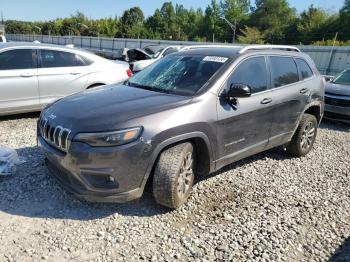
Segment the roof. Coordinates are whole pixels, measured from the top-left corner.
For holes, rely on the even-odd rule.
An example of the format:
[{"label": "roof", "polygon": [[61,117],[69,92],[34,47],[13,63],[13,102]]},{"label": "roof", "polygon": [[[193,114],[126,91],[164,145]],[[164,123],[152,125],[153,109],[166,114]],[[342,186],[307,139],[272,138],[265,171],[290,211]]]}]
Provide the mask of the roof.
[{"label": "roof", "polygon": [[76,48],[72,48],[60,45],[47,44],[43,43],[27,42],[8,42],[6,43],[1,43],[0,46],[0,50],[3,49],[11,48],[15,47],[28,48],[50,48],[59,49],[63,51],[76,51],[88,53],[90,54],[91,53],[87,51],[82,49]]},{"label": "roof", "polygon": [[233,58],[239,55],[239,52],[241,48],[233,47],[229,48],[213,47],[204,47],[206,48],[191,49],[178,52],[181,54],[193,55],[218,56],[222,57]]}]

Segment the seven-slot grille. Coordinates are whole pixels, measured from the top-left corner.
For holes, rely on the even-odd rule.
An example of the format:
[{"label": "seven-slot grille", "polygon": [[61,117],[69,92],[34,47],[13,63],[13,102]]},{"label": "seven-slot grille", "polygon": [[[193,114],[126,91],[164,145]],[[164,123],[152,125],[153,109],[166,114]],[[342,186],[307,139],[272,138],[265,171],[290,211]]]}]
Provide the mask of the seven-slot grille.
[{"label": "seven-slot grille", "polygon": [[41,136],[51,145],[65,152],[67,152],[67,151],[69,147],[69,135],[72,131],[68,129],[61,126],[55,126],[51,123],[45,118],[41,118],[39,121],[39,128]]},{"label": "seven-slot grille", "polygon": [[325,96],[325,103],[331,105],[333,105],[343,107],[350,107],[350,96],[349,99],[343,99],[327,96]]}]

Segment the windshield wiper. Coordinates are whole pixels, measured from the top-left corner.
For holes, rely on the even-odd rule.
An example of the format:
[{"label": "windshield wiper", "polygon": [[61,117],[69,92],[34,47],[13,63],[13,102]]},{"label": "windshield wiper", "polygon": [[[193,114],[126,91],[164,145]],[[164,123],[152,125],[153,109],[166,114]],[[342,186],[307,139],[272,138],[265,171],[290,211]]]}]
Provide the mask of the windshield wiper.
[{"label": "windshield wiper", "polygon": [[153,91],[154,89],[153,87],[145,85],[143,85],[131,82],[128,82],[127,85],[133,87],[139,88],[142,89],[149,90]]}]

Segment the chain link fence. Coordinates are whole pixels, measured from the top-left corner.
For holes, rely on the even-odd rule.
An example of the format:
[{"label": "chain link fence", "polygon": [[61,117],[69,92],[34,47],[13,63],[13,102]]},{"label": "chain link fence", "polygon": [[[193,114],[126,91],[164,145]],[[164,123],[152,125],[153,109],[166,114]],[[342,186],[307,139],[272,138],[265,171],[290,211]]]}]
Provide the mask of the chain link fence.
[{"label": "chain link fence", "polygon": [[[30,35],[14,34],[7,34],[6,36],[9,41],[19,41],[32,42],[36,40],[40,42],[61,45],[65,45],[72,44],[77,47],[83,48],[112,58],[120,57],[123,49],[126,48],[143,48],[150,45],[204,45],[213,44],[213,43],[202,42],[180,41],[155,40],[137,39],[106,38],[102,37],[67,36]],[[310,55],[315,62],[321,74],[330,75],[334,75],[346,69],[350,68],[350,47],[312,46],[298,46],[302,51]],[[226,45],[231,45],[226,43],[216,43],[214,44]]]}]

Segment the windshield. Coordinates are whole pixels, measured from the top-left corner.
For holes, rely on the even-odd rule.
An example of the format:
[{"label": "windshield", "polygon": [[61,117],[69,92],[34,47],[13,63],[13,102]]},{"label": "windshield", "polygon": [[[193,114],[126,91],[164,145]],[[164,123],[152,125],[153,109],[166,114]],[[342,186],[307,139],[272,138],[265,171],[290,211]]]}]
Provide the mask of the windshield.
[{"label": "windshield", "polygon": [[196,56],[168,56],[149,66],[142,71],[135,75],[128,81],[128,85],[131,86],[160,92],[191,96],[197,93],[198,90],[205,85],[208,81],[221,67],[228,59],[224,57]]},{"label": "windshield", "polygon": [[350,70],[348,70],[343,72],[335,78],[332,82],[332,83],[344,85],[350,85]]}]

